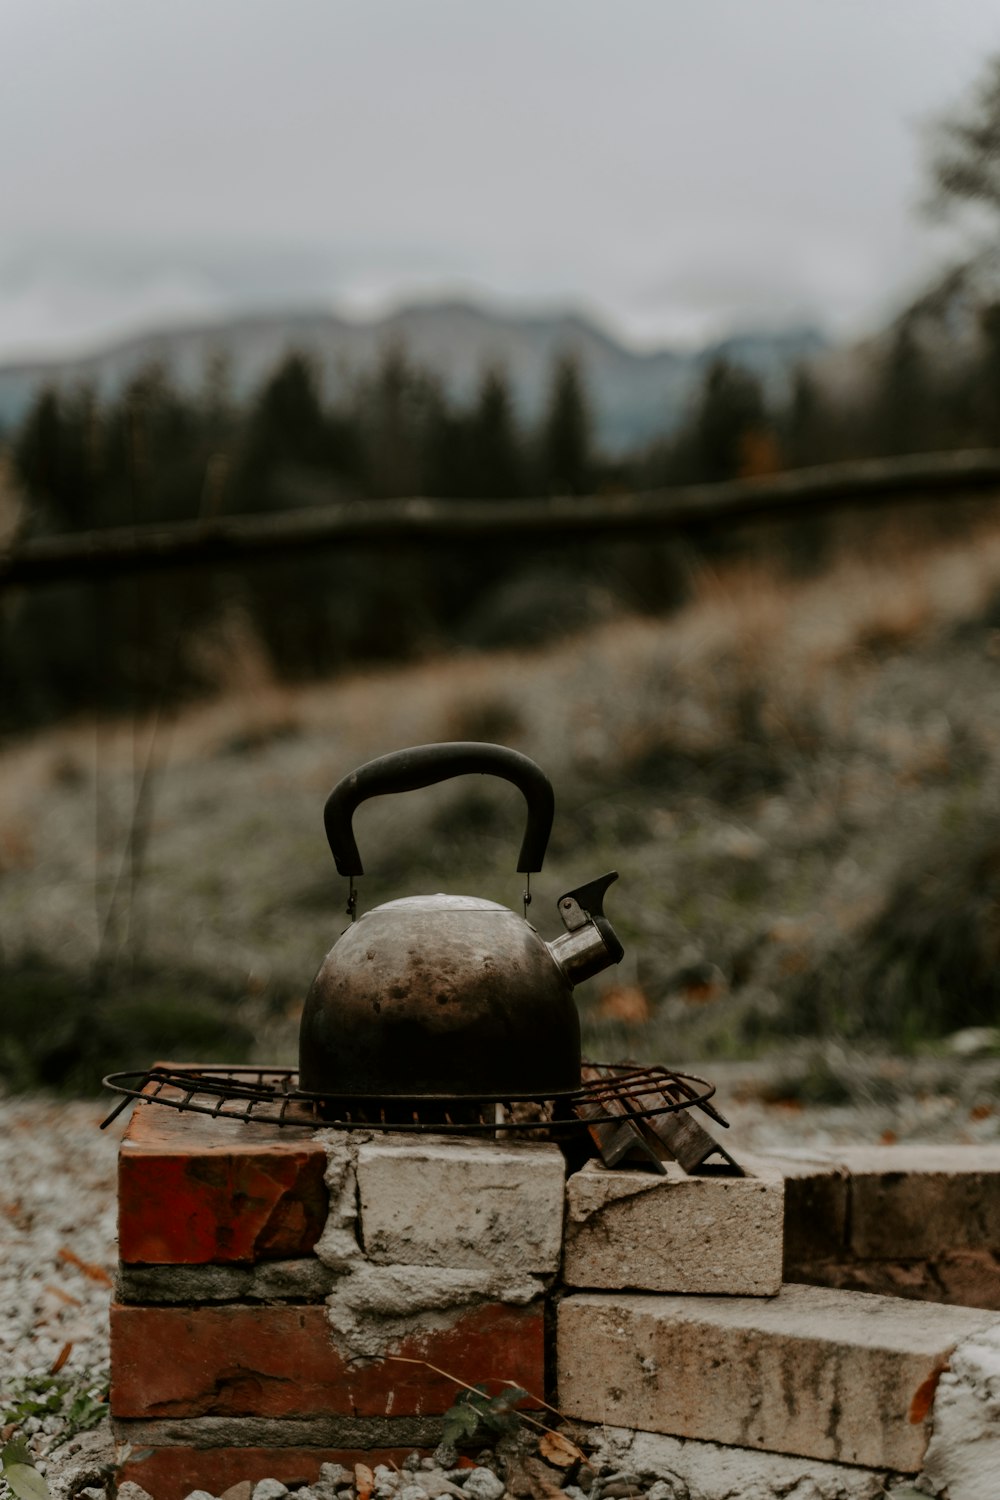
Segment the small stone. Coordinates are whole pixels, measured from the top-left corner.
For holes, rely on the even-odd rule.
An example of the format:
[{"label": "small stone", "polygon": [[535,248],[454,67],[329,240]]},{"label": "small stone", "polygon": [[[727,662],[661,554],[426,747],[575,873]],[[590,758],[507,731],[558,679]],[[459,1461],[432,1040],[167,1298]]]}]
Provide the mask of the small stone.
[{"label": "small stone", "polygon": [[568,1484],[563,1487],[563,1494],[571,1500],[588,1500],[585,1493],[577,1484]]},{"label": "small stone", "polygon": [[454,1468],[457,1462],[458,1452],[454,1445],[442,1442],[434,1451],[431,1458],[422,1460],[422,1467],[436,1467],[446,1472]]},{"label": "small stone", "polygon": [[215,1497],[208,1492],[199,1489],[191,1492],[185,1497],[185,1500],[215,1500]]},{"label": "small stone", "polygon": [[501,1500],[505,1489],[504,1483],[489,1468],[478,1467],[468,1471],[463,1486],[464,1494],[474,1500]]},{"label": "small stone", "polygon": [[445,1496],[461,1497],[463,1492],[459,1485],[449,1479],[438,1470],[421,1471],[418,1482],[430,1500],[438,1500],[438,1497]]},{"label": "small stone", "polygon": [[336,1462],[325,1462],[320,1466],[319,1477],[320,1483],[328,1487],[341,1488],[353,1484],[353,1471]]},{"label": "small stone", "polygon": [[[245,1480],[232,1485],[222,1493],[218,1500],[251,1500],[253,1486],[249,1480]],[[123,1489],[119,1489],[119,1500],[123,1493]]]},{"label": "small stone", "polygon": [[[119,1500],[153,1500],[146,1490],[133,1481],[126,1481],[118,1487],[117,1494]],[[246,1493],[249,1498],[249,1485]]]},{"label": "small stone", "polygon": [[402,1470],[412,1472],[419,1470],[427,1462],[418,1451],[413,1451],[403,1462],[401,1466]]},{"label": "small stone", "polygon": [[403,1486],[398,1493],[398,1500],[428,1500],[427,1491],[419,1484],[412,1483]]},{"label": "small stone", "polygon": [[644,1495],[645,1491],[644,1487],[639,1481],[629,1481],[621,1479],[605,1483],[601,1488],[601,1494],[602,1500],[632,1500],[636,1497]]},{"label": "small stone", "polygon": [[597,1479],[597,1475],[594,1469],[588,1464],[582,1464],[577,1472],[577,1478],[576,1482],[585,1493],[589,1493],[593,1487]]},{"label": "small stone", "polygon": [[289,1493],[287,1486],[273,1478],[265,1478],[256,1484],[253,1491],[253,1500],[280,1500]]},{"label": "small stone", "polygon": [[[89,1487],[79,1491],[79,1500],[106,1500],[106,1493],[105,1488]],[[23,1428],[27,1429],[27,1423],[25,1423]]]},{"label": "small stone", "polygon": [[647,1500],[689,1500],[689,1491],[686,1482],[678,1476],[670,1475],[655,1481],[648,1491]]}]

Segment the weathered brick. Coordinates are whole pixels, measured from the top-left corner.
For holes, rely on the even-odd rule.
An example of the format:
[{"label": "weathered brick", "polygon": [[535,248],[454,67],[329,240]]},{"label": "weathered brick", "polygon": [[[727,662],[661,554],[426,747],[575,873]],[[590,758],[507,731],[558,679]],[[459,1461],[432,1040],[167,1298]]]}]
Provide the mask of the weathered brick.
[{"label": "weathered brick", "polygon": [[1000,1257],[996,1252],[967,1250],[940,1255],[932,1259],[902,1260],[849,1258],[833,1261],[805,1262],[796,1267],[796,1280],[813,1285],[866,1292],[978,1309],[1000,1311]]},{"label": "weathered brick", "polygon": [[361,1235],[366,1257],[373,1262],[460,1268],[500,1268],[548,1274],[558,1270],[562,1236],[564,1161],[558,1147],[551,1143],[396,1136],[366,1142],[359,1147],[357,1167]]},{"label": "weathered brick", "polygon": [[[119,1418],[201,1416],[306,1416],[332,1413],[369,1416],[438,1414],[452,1406],[458,1386],[425,1365],[388,1358],[367,1362],[349,1359],[334,1346],[324,1306],[264,1306],[142,1307],[114,1304],[111,1310],[112,1413]],[[386,1349],[386,1353],[429,1362],[472,1384],[490,1378],[509,1378],[538,1395],[544,1386],[543,1311],[540,1303],[520,1308],[491,1302],[441,1314]]]},{"label": "weathered brick", "polygon": [[328,1462],[340,1463],[349,1468],[360,1462],[372,1467],[379,1464],[400,1466],[414,1449],[410,1447],[381,1449],[263,1448],[173,1446],[157,1449],[147,1449],[127,1459],[119,1471],[118,1483],[130,1480],[140,1485],[156,1500],[182,1500],[194,1490],[203,1489],[218,1496],[230,1486],[245,1480],[253,1482],[265,1477],[276,1478],[290,1485],[311,1482],[318,1478],[321,1465]]},{"label": "weathered brick", "polygon": [[954,1346],[995,1321],[991,1314],[812,1287],[786,1286],[775,1299],[588,1294],[564,1298],[558,1313],[559,1406],[567,1415],[585,1420],[830,1461],[911,1472],[919,1470],[927,1438],[926,1422],[937,1380]]},{"label": "weathered brick", "polygon": [[988,1309],[1000,1309],[1000,1149],[995,1147],[861,1146],[840,1151],[776,1154],[764,1157],[786,1176],[784,1280]]},{"label": "weathered brick", "polygon": [[850,1148],[841,1158],[851,1180],[851,1207],[848,1249],[859,1259],[930,1259],[942,1253],[958,1250],[1000,1250],[1000,1146],[970,1147],[899,1146]]},{"label": "weathered brick", "polygon": [[594,1162],[568,1179],[563,1278],[568,1286],[669,1292],[774,1295],[782,1281],[783,1211],[784,1182],[780,1173],[768,1168],[743,1178],[690,1176],[674,1163],[666,1163],[666,1177],[639,1171],[610,1171]]},{"label": "weathered brick", "polygon": [[307,1255],[321,1235],[327,1211],[326,1153],[306,1132],[282,1134],[271,1127],[147,1106],[136,1109],[122,1143],[119,1159],[119,1247],[122,1262],[154,1264],[251,1263],[260,1260]]}]

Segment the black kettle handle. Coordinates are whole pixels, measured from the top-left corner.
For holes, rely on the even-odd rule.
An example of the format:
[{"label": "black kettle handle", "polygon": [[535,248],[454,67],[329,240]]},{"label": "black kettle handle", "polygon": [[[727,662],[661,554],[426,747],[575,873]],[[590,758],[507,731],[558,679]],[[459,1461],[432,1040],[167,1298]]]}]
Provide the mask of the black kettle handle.
[{"label": "black kettle handle", "polygon": [[527,821],[516,870],[525,874],[541,869],[554,817],[554,793],[549,779],[535,762],[521,753],[499,745],[476,742],[446,742],[403,749],[372,760],[344,777],[334,788],[325,804],[324,821],[327,836],[339,874],[350,877],[363,875],[363,867],[352,827],[353,813],[361,802],[377,795],[414,790],[468,773],[490,774],[511,782],[522,792],[527,804]]}]

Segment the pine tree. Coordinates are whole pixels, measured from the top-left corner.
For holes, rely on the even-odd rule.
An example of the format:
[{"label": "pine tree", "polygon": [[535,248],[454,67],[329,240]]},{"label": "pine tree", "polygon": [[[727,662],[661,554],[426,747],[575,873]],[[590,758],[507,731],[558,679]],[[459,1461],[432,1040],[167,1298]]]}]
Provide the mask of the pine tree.
[{"label": "pine tree", "polygon": [[495,366],[484,370],[475,405],[469,419],[469,446],[472,471],[472,496],[479,498],[513,498],[523,493],[524,479],[520,440],[515,423],[511,390],[504,370]]},{"label": "pine tree", "polygon": [[697,479],[707,482],[718,482],[736,477],[741,473],[744,447],[748,436],[766,426],[765,406],[759,382],[754,375],[721,356],[713,359],[706,369],[691,426],[691,448]]},{"label": "pine tree", "polygon": [[591,487],[592,455],[592,425],[581,367],[573,354],[562,354],[554,363],[547,407],[542,426],[540,452],[543,489],[550,494],[586,494]]}]

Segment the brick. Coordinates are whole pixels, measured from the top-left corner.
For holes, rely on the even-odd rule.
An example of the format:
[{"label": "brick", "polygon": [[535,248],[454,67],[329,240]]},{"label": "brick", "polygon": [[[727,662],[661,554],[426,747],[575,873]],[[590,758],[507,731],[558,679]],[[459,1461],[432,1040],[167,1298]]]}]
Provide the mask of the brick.
[{"label": "brick", "polygon": [[923,1260],[869,1260],[849,1259],[800,1263],[795,1268],[797,1280],[807,1284],[895,1296],[916,1301],[926,1301],[1000,1312],[1000,1259],[996,1252],[967,1250],[954,1252]]},{"label": "brick", "polygon": [[[417,1415],[442,1413],[454,1403],[456,1383],[425,1367],[387,1359],[368,1362],[349,1359],[334,1346],[324,1306],[266,1306],[140,1307],[113,1303],[111,1311],[112,1414],[120,1418],[201,1416]],[[540,1303],[522,1308],[489,1302],[439,1315],[386,1348],[389,1353],[429,1362],[472,1384],[490,1378],[510,1379],[540,1395],[544,1384],[543,1311]]]},{"label": "brick", "polygon": [[244,1480],[254,1481],[272,1476],[290,1485],[310,1482],[318,1478],[321,1464],[336,1461],[349,1468],[358,1462],[373,1467],[377,1464],[400,1466],[414,1449],[411,1445],[399,1448],[363,1449],[260,1447],[255,1448],[172,1446],[146,1450],[126,1460],[119,1471],[118,1482],[131,1481],[140,1485],[156,1500],[184,1500],[192,1491],[200,1488],[216,1495]]},{"label": "brick", "polygon": [[396,1136],[361,1144],[357,1162],[361,1237],[366,1257],[374,1263],[481,1269],[554,1273],[560,1264],[565,1164],[557,1145],[547,1143]]},{"label": "brick", "polygon": [[560,1408],[568,1417],[707,1441],[902,1472],[919,1471],[927,1439],[926,1421],[937,1380],[954,1346],[997,1321],[988,1313],[812,1287],[785,1286],[776,1298],[655,1296],[618,1294],[577,1294],[562,1300],[558,1315],[558,1383]]},{"label": "brick", "polygon": [[784,1180],[779,1172],[763,1167],[758,1175],[740,1178],[690,1176],[675,1163],[666,1163],[666,1177],[639,1171],[610,1171],[597,1163],[590,1163],[567,1182],[567,1209],[563,1278],[567,1286],[666,1292],[774,1295],[782,1282]]},{"label": "brick", "polygon": [[326,1151],[305,1132],[282,1134],[271,1127],[148,1106],[136,1108],[122,1143],[119,1159],[119,1247],[122,1262],[155,1264],[247,1263],[308,1255],[321,1234],[327,1214]]},{"label": "brick", "polygon": [[1000,1146],[966,1147],[901,1146],[854,1148],[841,1156],[851,1182],[851,1214],[847,1249],[860,1259],[927,1259],[954,1250],[1000,1250]]}]

